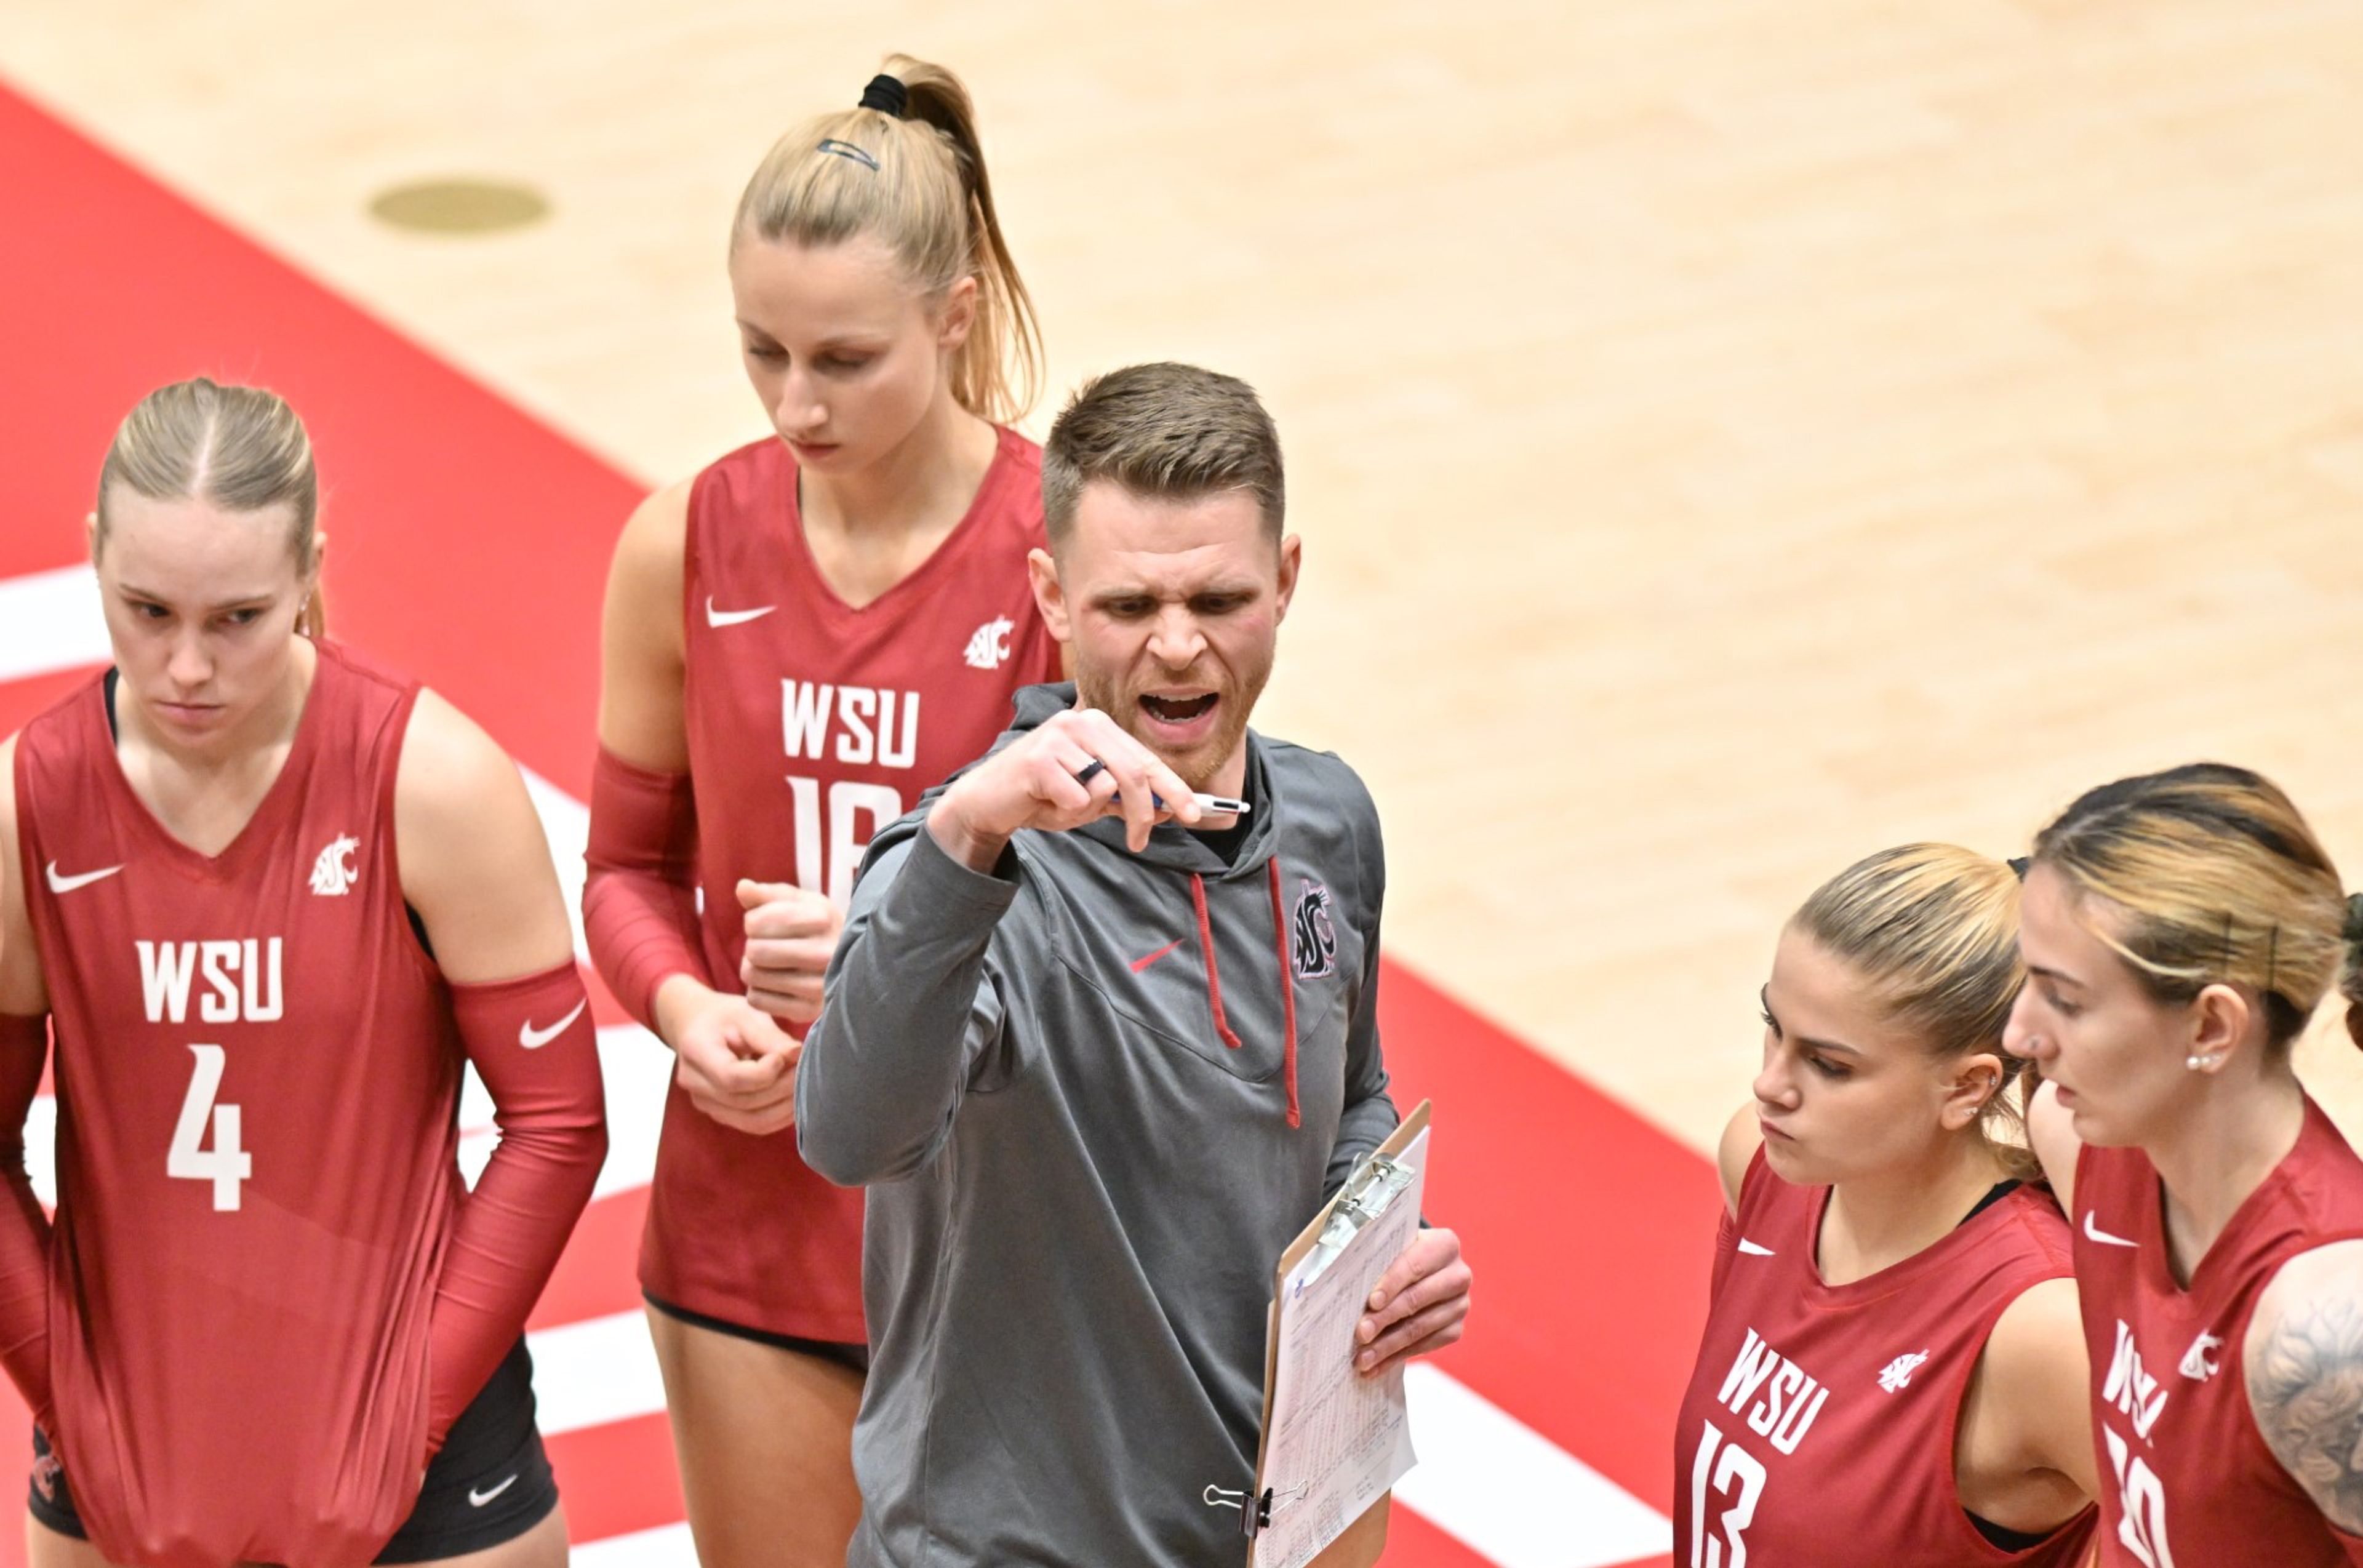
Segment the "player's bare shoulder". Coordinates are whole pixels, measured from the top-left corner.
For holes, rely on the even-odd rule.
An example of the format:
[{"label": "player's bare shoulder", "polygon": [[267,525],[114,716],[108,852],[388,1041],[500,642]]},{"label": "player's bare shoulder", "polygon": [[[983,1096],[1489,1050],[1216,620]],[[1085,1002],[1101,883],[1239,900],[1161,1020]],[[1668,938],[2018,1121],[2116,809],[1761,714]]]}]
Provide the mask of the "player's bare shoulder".
[{"label": "player's bare shoulder", "polygon": [[1753,1104],[1739,1108],[1727,1123],[1718,1140],[1717,1160],[1718,1173],[1728,1212],[1736,1218],[1747,1172],[1763,1144],[1762,1123]]},{"label": "player's bare shoulder", "polygon": [[693,477],[661,488],[639,503],[618,537],[607,583],[602,615],[602,676],[598,732],[602,745],[643,767],[667,772],[685,771],[688,762],[682,692],[687,659],[683,606],[686,590],[688,520]]},{"label": "player's bare shoulder", "polygon": [[2363,1452],[2355,1435],[2363,1428],[2363,1240],[2326,1244],[2288,1260],[2259,1299],[2243,1348],[2247,1391],[2258,1429],[2284,1468],[2302,1485],[2332,1525],[2350,1533],[2363,1532]]},{"label": "player's bare shoulder", "polygon": [[399,847],[408,860],[413,852],[413,827],[429,829],[463,828],[467,819],[524,786],[514,763],[485,730],[431,688],[420,690],[403,740],[395,792]]},{"label": "player's bare shoulder", "polygon": [[504,977],[555,963],[571,947],[563,901],[539,818],[516,765],[482,728],[433,691],[421,690],[405,736],[394,785],[396,852],[405,896],[426,923],[438,962],[459,984]]},{"label": "player's bare shoulder", "polygon": [[13,868],[17,854],[15,761],[20,735],[13,733],[0,740],[0,868]]},{"label": "player's bare shoulder", "polygon": [[691,495],[696,482],[693,475],[656,490],[637,505],[617,538],[608,585],[608,612],[611,617],[620,609],[668,617],[677,625],[686,575],[686,547]]},{"label": "player's bare shoulder", "polygon": [[2072,1217],[2077,1162],[2083,1144],[2074,1130],[2072,1114],[2057,1100],[2057,1085],[2047,1082],[2037,1086],[2026,1107],[2025,1121],[2028,1141],[2061,1208]]}]

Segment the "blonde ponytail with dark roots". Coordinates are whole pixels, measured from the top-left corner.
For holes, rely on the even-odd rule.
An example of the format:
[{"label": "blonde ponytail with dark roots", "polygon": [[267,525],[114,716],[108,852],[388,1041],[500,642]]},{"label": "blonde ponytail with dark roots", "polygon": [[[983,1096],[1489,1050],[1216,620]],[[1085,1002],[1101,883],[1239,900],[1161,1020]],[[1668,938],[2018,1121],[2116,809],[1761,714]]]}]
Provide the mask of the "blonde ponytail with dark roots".
[{"label": "blonde ponytail with dark roots", "polygon": [[781,139],[760,165],[742,195],[733,228],[733,248],[748,239],[819,247],[872,234],[884,242],[915,288],[937,295],[969,276],[979,285],[974,321],[952,364],[952,394],[963,409],[1003,424],[1022,417],[1038,395],[1043,352],[1034,308],[1000,228],[971,99],[960,79],[943,67],[899,54],[888,57],[883,73],[901,92],[874,85],[859,106],[815,117]]},{"label": "blonde ponytail with dark roots", "polygon": [[[2324,846],[2284,791],[2250,769],[2202,762],[2117,781],[2085,793],[2036,838],[2032,859],[2063,876],[2079,899],[2103,899],[2121,918],[2086,926],[2129,966],[2148,995],[2162,1003],[2188,1003],[2212,984],[2247,988],[2260,1000],[2269,1047],[2286,1051],[2299,1036],[2335,980],[2352,1004],[2363,1000],[2363,980],[2357,975],[2357,912]],[[2363,1042],[2351,1011],[2349,1031]]]}]

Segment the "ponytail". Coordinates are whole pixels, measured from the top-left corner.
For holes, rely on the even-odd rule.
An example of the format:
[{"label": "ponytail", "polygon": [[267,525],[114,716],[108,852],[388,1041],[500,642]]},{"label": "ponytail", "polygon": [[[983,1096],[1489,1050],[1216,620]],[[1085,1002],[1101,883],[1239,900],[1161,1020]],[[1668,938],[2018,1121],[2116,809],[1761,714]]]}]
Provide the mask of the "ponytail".
[{"label": "ponytail", "polygon": [[2346,901],[2342,926],[2343,955],[2337,987],[2340,995],[2348,1003],[2345,1018],[2346,1031],[2358,1047],[2363,1049],[2363,893],[2350,895]]},{"label": "ponytail", "polygon": [[967,276],[978,283],[974,321],[951,366],[951,393],[964,409],[1004,424],[1022,417],[1038,395],[1043,351],[1036,313],[999,225],[971,99],[960,80],[947,68],[895,54],[856,106],[815,117],[776,142],[745,188],[733,226],[733,247],[746,238],[823,247],[871,233],[884,241],[912,284],[927,294],[941,294]]}]

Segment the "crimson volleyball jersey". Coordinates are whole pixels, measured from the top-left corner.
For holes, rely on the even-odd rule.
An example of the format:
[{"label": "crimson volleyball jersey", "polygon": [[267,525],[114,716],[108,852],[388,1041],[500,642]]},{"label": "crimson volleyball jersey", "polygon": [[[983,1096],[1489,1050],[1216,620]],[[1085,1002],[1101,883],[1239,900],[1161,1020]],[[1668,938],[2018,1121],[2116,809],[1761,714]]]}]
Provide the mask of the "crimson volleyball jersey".
[{"label": "crimson volleyball jersey", "polygon": [[2257,1302],[2288,1258],[2330,1242],[2363,1237],[2363,1164],[2325,1115],[2308,1098],[2298,1143],[2242,1205],[2181,1287],[2169,1271],[2159,1177],[2141,1150],[2085,1147],[2079,1155],[2073,1198],[2080,1218],[2073,1245],[2091,1369],[2095,1431],[2103,1491],[2102,1562],[2151,1568],[2213,1568],[2220,1564],[2270,1563],[2276,1568],[2320,1568],[2363,1560],[2363,1540],[2335,1531],[2268,1448],[2255,1420],[2242,1368],[2243,1347]]},{"label": "crimson volleyball jersey", "polygon": [[49,1322],[57,1447],[94,1542],[117,1562],[214,1568],[231,1560],[304,1564],[367,1562],[415,1505],[428,1437],[430,1314],[444,1242],[461,1193],[454,1115],[463,1058],[445,987],[409,927],[395,862],[393,798],[402,738],[417,693],[327,642],[283,767],[243,830],[219,855],[205,856],[172,837],[132,791],[118,764],[102,679],[85,684],[21,732],[15,775],[27,899],[50,1000],[58,1118]]},{"label": "crimson volleyball jersey", "polygon": [[[1030,550],[1044,547],[1037,446],[1008,429],[966,515],[928,560],[866,607],[850,608],[824,582],[804,539],[794,458],[776,439],[749,445],[705,469],[692,486],[685,548],[685,713],[697,830],[704,962],[714,987],[737,993],[745,940],[738,880],[790,883],[827,894],[842,909],[868,840],[916,805],[921,791],[984,753],[1008,723],[1018,687],[1060,678],[1059,651],[1036,608],[1026,562]],[[861,1342],[861,1191],[835,1187],[803,1163],[793,1129],[760,1138],[725,1128],[697,1110],[676,1082],[669,1094],[641,1258],[642,1285],[663,1303],[769,1333],[838,1342]]]},{"label": "crimson volleyball jersey", "polygon": [[1736,1220],[1727,1218],[1719,1235],[1709,1320],[1678,1423],[1674,1562],[1702,1568],[1825,1568],[1838,1563],[1908,1568],[2014,1563],[2068,1568],[2081,1562],[2094,1526],[2089,1510],[2024,1551],[1997,1547],[1972,1524],[1958,1494],[1954,1461],[1956,1419],[1989,1336],[2004,1309],[2031,1285],[2069,1274],[2069,1247],[2059,1212],[2036,1189],[2015,1188],[1917,1255],[1845,1286],[1824,1284],[1815,1261],[1828,1187],[1797,1187],[1772,1173],[1759,1150],[1746,1173]]}]

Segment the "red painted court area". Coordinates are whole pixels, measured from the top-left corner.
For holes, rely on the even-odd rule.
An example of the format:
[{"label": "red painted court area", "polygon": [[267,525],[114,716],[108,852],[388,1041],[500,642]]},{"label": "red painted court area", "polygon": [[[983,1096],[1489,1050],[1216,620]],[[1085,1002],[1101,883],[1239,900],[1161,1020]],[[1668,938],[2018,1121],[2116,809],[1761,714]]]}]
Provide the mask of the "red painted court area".
[{"label": "red painted court area", "polygon": [[[326,492],[324,528],[333,539],[326,601],[336,635],[425,680],[484,723],[519,760],[580,798],[587,795],[597,673],[597,620],[608,547],[646,482],[619,473],[33,106],[0,88],[0,339],[11,347],[0,402],[7,460],[0,482],[0,580],[77,563],[99,460],[122,413],[154,385],[196,373],[270,384],[289,397],[313,430]],[[1670,1506],[1672,1418],[1701,1324],[1716,1197],[1707,1163],[1398,964],[1382,986],[1385,1044],[1401,1104],[1435,1099],[1440,1155],[1430,1176],[1429,1212],[1459,1229],[1480,1273],[1470,1339],[1437,1362],[1451,1376],[1662,1513]],[[678,1521],[681,1506],[661,1416],[644,1416],[563,1433],[550,1440],[578,1541]],[[646,1192],[635,1188],[595,1203],[535,1319],[541,1329],[637,1308],[632,1263]],[[1428,1566],[1487,1561],[1419,1516],[1399,1508],[1389,1562]],[[0,734],[12,730],[78,679],[79,672],[0,684]],[[0,1568],[20,1560],[17,1531],[0,1529]],[[0,1418],[0,1453],[18,1428]]]}]

